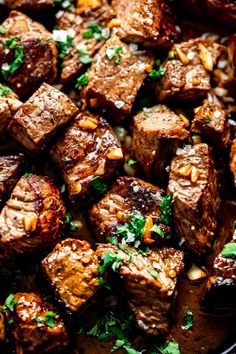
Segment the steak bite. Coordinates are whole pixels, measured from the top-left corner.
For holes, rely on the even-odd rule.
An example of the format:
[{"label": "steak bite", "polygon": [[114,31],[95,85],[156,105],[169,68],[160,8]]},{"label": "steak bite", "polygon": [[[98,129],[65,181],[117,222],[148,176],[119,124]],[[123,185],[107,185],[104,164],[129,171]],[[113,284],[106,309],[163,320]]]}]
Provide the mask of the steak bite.
[{"label": "steak bite", "polygon": [[172,45],[177,36],[177,33],[173,19],[174,16],[169,6],[165,0],[153,0],[149,1],[141,0],[132,0],[128,1],[122,0],[113,0],[112,5],[117,16],[117,18],[120,23],[118,34],[123,41],[134,43],[140,43],[147,47],[153,47],[160,46],[167,47]]},{"label": "steak bite", "polygon": [[70,199],[73,201],[84,198],[94,193],[95,191],[92,186],[92,182],[94,178],[98,178],[102,181],[111,178],[116,168],[124,163],[124,159],[121,147],[114,133],[104,118],[87,112],[83,112],[78,114],[67,130],[59,140],[52,148],[51,153],[52,157],[62,172],[64,179],[68,186]]},{"label": "steak bite", "polygon": [[11,314],[13,321],[11,326],[12,330],[12,333],[16,343],[16,352],[24,354],[29,353],[36,353],[38,354],[51,352],[53,350],[60,350],[68,345],[68,339],[66,329],[63,321],[53,306],[45,302],[38,293],[22,293],[24,292],[14,294],[13,300],[16,304],[11,312]]},{"label": "steak bite", "polygon": [[235,138],[232,143],[231,147],[230,156],[230,170],[232,174],[234,185],[236,188],[236,138]]},{"label": "steak bite", "polygon": [[32,20],[24,14],[16,11],[12,11],[7,19],[2,23],[2,27],[5,29],[6,33],[0,35],[0,66],[2,75],[7,84],[21,97],[28,97],[44,82],[51,83],[55,80],[57,73],[57,51],[55,42],[52,39],[52,35],[40,24]]},{"label": "steak bite", "polygon": [[169,160],[175,152],[176,148],[182,144],[188,138],[189,134],[185,128],[188,123],[187,119],[183,120],[166,106],[164,105],[158,105],[151,108],[146,109],[134,117],[133,120],[132,149],[135,157],[141,165],[147,178],[149,178],[154,175],[158,180],[162,180],[162,178]]},{"label": "steak bite", "polygon": [[65,214],[65,208],[59,191],[48,177],[31,174],[27,174],[22,177],[15,186],[10,198],[1,212],[0,217],[0,248],[3,257],[8,258],[29,255],[51,247],[55,244],[62,234]]},{"label": "steak bite", "polygon": [[24,155],[22,154],[19,154],[15,155],[8,155],[0,156],[0,201],[2,200],[4,196],[12,191],[14,187],[18,180],[20,171],[20,167],[23,161]]},{"label": "steak bite", "polygon": [[88,242],[75,239],[70,239],[68,238],[57,244],[53,251],[42,261],[42,268],[45,275],[53,289],[59,302],[63,305],[68,312],[72,313],[80,311],[95,294],[98,288],[99,284],[97,280],[98,273],[97,269],[98,265],[98,260],[96,255]]},{"label": "steak bite", "polygon": [[[161,250],[153,250],[148,252],[146,257],[133,250],[131,259],[130,253],[127,253],[113,245],[110,244],[98,246],[96,253],[100,260],[101,265],[106,255],[113,254],[119,255],[120,265],[118,272],[126,288],[130,306],[134,313],[137,325],[149,335],[167,335],[169,331],[169,325],[170,313],[175,289],[177,281],[177,275],[183,270],[183,252],[170,248],[164,248]],[[131,252],[130,247],[128,252]]]},{"label": "steak bite", "polygon": [[156,242],[160,243],[161,239],[165,239],[166,237],[170,237],[171,229],[170,230],[172,212],[171,205],[171,200],[170,196],[166,196],[163,190],[153,185],[134,177],[123,176],[118,178],[109,191],[101,200],[94,204],[90,210],[90,221],[94,229],[96,238],[101,242],[107,242],[111,236],[117,237],[119,241],[138,245],[142,242],[149,244]]},{"label": "steak bite", "polygon": [[133,52],[129,46],[121,41],[116,35],[113,35],[98,52],[93,62],[89,75],[89,83],[85,90],[87,103],[89,107],[94,108],[106,113],[112,121],[120,121],[132,112],[131,111],[136,96],[146,76],[148,70],[153,65],[153,57],[150,53],[144,52]]},{"label": "steak bite", "polygon": [[172,48],[171,52],[173,59],[168,59],[163,63],[162,67],[164,70],[164,74],[157,85],[156,91],[158,100],[162,102],[170,100],[187,101],[193,101],[204,97],[211,90],[210,75],[224,47],[216,43],[209,39],[196,38],[179,44],[175,44]]},{"label": "steak bite", "polygon": [[202,135],[204,139],[208,142],[209,141],[212,145],[217,147],[219,149],[225,148],[228,146],[230,138],[230,134],[228,122],[228,116],[223,106],[220,106],[212,102],[212,103],[207,100],[204,100],[203,104],[199,107],[195,109],[195,116],[191,128],[191,132],[193,133]]},{"label": "steak bite", "polygon": [[38,12],[36,11],[46,10],[52,7],[54,3],[53,0],[8,0],[4,0],[5,5],[12,9],[15,9],[23,11]]},{"label": "steak bite", "polygon": [[11,120],[8,128],[13,137],[25,146],[29,150],[33,152],[38,152],[43,149],[44,149],[51,136],[64,124],[66,123],[77,113],[78,109],[75,105],[65,94],[53,87],[45,83],[21,106],[21,107]]},{"label": "steak bite", "polygon": [[207,144],[197,144],[193,146],[188,145],[183,149],[177,150],[177,154],[173,159],[171,163],[168,189],[168,193],[173,194],[174,222],[175,228],[180,240],[184,240],[187,247],[192,251],[202,256],[212,245],[214,239],[217,223],[217,216],[220,205],[216,175],[213,161],[211,157],[210,149]]},{"label": "steak bite", "polygon": [[17,95],[11,91],[12,90],[5,86],[0,84],[0,134],[4,133],[11,119],[15,112],[19,109],[22,104]]},{"label": "steak bite", "polygon": [[[111,10],[106,0],[100,1],[78,1],[77,5],[72,12],[70,11],[65,11],[61,14],[60,12],[57,19],[57,26],[60,30],[67,31],[67,36],[66,40],[71,33],[73,34],[72,43],[67,54],[63,59],[63,65],[61,75],[61,83],[66,84],[70,81],[88,64],[92,61],[92,59],[98,50],[103,46],[104,42],[109,36],[110,31],[106,26],[111,18]],[[61,32],[62,36],[63,32]]]}]

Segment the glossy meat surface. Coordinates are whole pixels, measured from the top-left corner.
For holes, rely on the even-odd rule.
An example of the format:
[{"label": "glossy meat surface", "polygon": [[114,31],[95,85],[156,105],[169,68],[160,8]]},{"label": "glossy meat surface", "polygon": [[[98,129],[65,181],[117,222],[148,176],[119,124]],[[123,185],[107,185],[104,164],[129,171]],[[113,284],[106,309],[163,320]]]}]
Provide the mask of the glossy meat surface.
[{"label": "glossy meat surface", "polygon": [[233,179],[235,187],[236,185],[236,138],[235,138],[232,143],[231,147],[230,158],[230,169]]},{"label": "glossy meat surface", "polygon": [[18,180],[20,171],[20,166],[23,162],[24,156],[23,154],[17,154],[15,155],[4,155],[0,156],[0,200],[7,194],[11,192],[15,185]]},{"label": "glossy meat surface", "polygon": [[24,145],[28,149],[33,152],[38,152],[43,149],[49,140],[63,124],[67,123],[77,113],[78,109],[75,105],[65,94],[53,87],[45,83],[30,97],[30,99],[24,103],[14,116],[11,121],[8,128],[14,138]]},{"label": "glossy meat surface", "polygon": [[0,132],[1,136],[5,132],[8,125],[11,119],[15,112],[19,109],[22,104],[21,100],[20,102],[18,96],[12,92],[11,92],[1,95],[0,96]]},{"label": "glossy meat surface", "polygon": [[[68,344],[68,339],[65,326],[63,321],[52,305],[46,303],[38,293],[22,293],[24,292],[14,294],[14,299],[17,303],[14,308],[14,310],[11,314],[14,322],[13,323],[12,330],[13,336],[16,342],[17,353],[22,354],[35,353],[39,354],[51,352],[53,350],[60,350]],[[47,313],[53,314],[53,324],[47,325]]]},{"label": "glossy meat surface", "polygon": [[104,118],[98,115],[95,115],[88,112],[84,112],[78,114],[67,130],[59,140],[52,148],[51,153],[52,157],[62,172],[64,178],[68,186],[70,197],[72,201],[81,200],[87,196],[96,193],[91,184],[92,179],[100,177],[101,181],[111,178],[116,168],[122,165],[124,161],[123,153],[120,145],[113,131]]},{"label": "glossy meat surface", "polygon": [[59,191],[48,177],[31,174],[21,177],[14,189],[10,198],[2,210],[0,216],[0,234],[1,236],[0,245],[2,256],[6,258],[29,255],[51,247],[55,244],[62,234],[63,228],[63,223],[65,215],[65,208]]},{"label": "glossy meat surface", "polygon": [[5,4],[10,8],[12,9],[16,9],[26,11],[34,11],[45,10],[52,7],[54,3],[53,4],[53,0],[10,0],[5,0]]},{"label": "glossy meat surface", "polygon": [[189,249],[198,254],[201,255],[210,249],[214,240],[217,223],[217,219],[220,203],[216,174],[213,161],[211,155],[210,149],[207,144],[197,144],[193,146],[187,146],[179,151],[177,149],[177,154],[173,159],[171,163],[168,190],[174,197],[173,208],[174,206],[174,220],[175,228],[179,238]]},{"label": "glossy meat surface", "polygon": [[57,244],[53,251],[42,261],[42,268],[44,273],[55,293],[58,300],[65,308],[69,312],[76,312],[81,311],[86,304],[95,294],[98,288],[99,284],[97,281],[98,273],[97,269],[98,265],[98,259],[88,242],[75,239],[70,239],[68,238]]},{"label": "glossy meat surface", "polygon": [[88,86],[86,88],[86,98],[88,106],[106,113],[108,120],[115,121],[121,120],[131,113],[131,110],[136,96],[147,74],[146,70],[152,66],[153,62],[152,54],[144,52],[138,53],[133,53],[128,45],[120,41],[120,39],[114,34],[106,43],[97,54],[93,62],[88,76],[89,80]]}]

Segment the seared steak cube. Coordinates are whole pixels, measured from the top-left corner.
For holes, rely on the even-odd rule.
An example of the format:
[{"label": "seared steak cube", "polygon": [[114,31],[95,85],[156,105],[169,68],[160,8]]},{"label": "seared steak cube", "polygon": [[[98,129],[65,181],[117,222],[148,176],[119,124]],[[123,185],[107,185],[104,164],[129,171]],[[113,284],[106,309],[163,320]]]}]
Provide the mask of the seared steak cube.
[{"label": "seared steak cube", "polygon": [[212,244],[214,239],[217,223],[217,215],[220,204],[215,170],[213,161],[211,157],[210,149],[207,144],[197,144],[193,146],[187,146],[183,149],[177,150],[177,154],[173,159],[171,163],[168,189],[168,193],[173,194],[174,222],[175,228],[180,240],[185,241],[186,246],[195,253],[201,255],[208,251]]},{"label": "seared steak cube", "polygon": [[78,6],[72,11],[64,11],[61,15],[60,12],[57,21],[57,27],[61,30],[67,31],[68,35],[64,39],[68,41],[68,36],[70,37],[70,33],[73,34],[71,46],[68,51],[68,54],[63,58],[63,65],[61,75],[61,81],[64,85],[71,80],[88,64],[89,64],[96,53],[102,46],[104,42],[109,36],[109,30],[106,26],[111,17],[111,10],[106,0],[104,1],[82,1],[80,5],[78,1]]},{"label": "seared steak cube", "polygon": [[10,121],[15,112],[19,109],[22,104],[21,100],[20,102],[17,95],[12,92],[9,88],[0,84],[0,134],[4,133]]},{"label": "seared steak cube", "polygon": [[64,134],[52,148],[51,153],[54,160],[62,172],[64,178],[68,186],[70,199],[74,201],[85,197],[92,194],[96,191],[92,186],[91,182],[96,178],[103,180],[109,179],[113,175],[115,168],[121,165],[124,161],[122,150],[116,137],[109,125],[102,117],[86,112],[78,114],[75,119]]},{"label": "seared steak cube", "polygon": [[169,6],[165,0],[156,1],[156,0],[147,1],[143,0],[132,0],[128,1],[122,0],[113,0],[112,5],[117,16],[118,21],[120,21],[120,25],[118,35],[125,41],[129,42],[140,43],[147,47],[163,46],[167,47],[172,45],[177,36],[175,25],[171,11]]},{"label": "seared steak cube", "polygon": [[[142,242],[149,244],[156,242],[160,242],[162,238],[170,236],[171,215],[171,201],[170,196],[166,196],[163,190],[153,185],[134,177],[123,176],[118,178],[109,191],[101,200],[94,204],[90,210],[90,220],[95,232],[96,236],[100,242],[107,242],[110,236],[114,236],[124,243],[139,244]],[[157,227],[157,233],[151,231]]]},{"label": "seared steak cube", "polygon": [[30,353],[39,353],[37,354],[47,353],[53,350],[60,350],[69,344],[65,326],[63,321],[53,306],[45,302],[38,293],[22,293],[15,293],[13,299],[16,304],[11,312],[13,322],[11,326],[14,339],[16,343],[16,351],[23,354]]},{"label": "seared steak cube", "polygon": [[6,6],[7,6],[12,9],[16,9],[24,11],[28,11],[35,12],[42,10],[45,10],[53,6],[54,3],[53,0],[9,0],[5,0],[4,2]]},{"label": "seared steak cube", "polygon": [[158,105],[151,108],[146,109],[133,118],[133,125],[132,148],[135,157],[141,165],[145,173],[148,178],[153,175],[161,181],[165,168],[176,149],[179,146],[187,139],[189,134],[185,127],[188,124],[184,121],[166,106],[162,105]]},{"label": "seared steak cube", "polygon": [[72,101],[64,94],[55,88],[45,83],[21,106],[21,107],[14,116],[11,121],[8,128],[14,138],[24,145],[28,149],[33,152],[38,152],[44,148],[50,138],[60,127],[62,125],[66,123],[77,113],[78,109]]},{"label": "seared steak cube", "polygon": [[226,85],[229,90],[229,93],[235,94],[236,92],[236,33],[229,38],[228,43],[227,49],[228,51],[229,66],[227,72],[228,79]]},{"label": "seared steak cube", "polygon": [[13,189],[15,185],[18,180],[20,171],[20,166],[23,161],[23,157],[25,157],[21,154],[17,154],[19,155],[8,155],[0,156],[0,200],[7,194],[11,192]]},{"label": "seared steak cube", "polygon": [[236,138],[235,138],[232,143],[231,147],[230,158],[230,170],[232,174],[233,179],[235,187],[236,187]]},{"label": "seared steak cube", "polygon": [[131,110],[136,96],[145,78],[147,73],[146,69],[153,64],[153,59],[152,55],[145,52],[139,53],[132,52],[131,48],[120,40],[115,34],[106,43],[97,54],[93,62],[89,75],[89,82],[86,88],[86,99],[89,107],[94,108],[106,113],[113,120],[121,120],[131,113]]},{"label": "seared steak cube", "polygon": [[137,253],[134,248],[131,256],[131,248],[128,253],[119,249],[115,246],[109,244],[107,245],[98,246],[96,252],[99,257],[101,264],[106,254],[118,254],[120,261],[120,265],[118,272],[124,283],[128,297],[130,306],[134,313],[137,325],[148,334],[153,335],[167,335],[169,331],[169,320],[173,297],[177,281],[177,276],[183,268],[183,252],[170,248],[164,248],[161,250],[153,250],[147,253],[147,257]]},{"label": "seared steak cube", "polygon": [[220,149],[228,146],[230,138],[230,134],[228,122],[228,116],[223,106],[220,106],[212,102],[212,103],[207,100],[205,100],[201,106],[195,109],[195,116],[191,128],[191,132],[202,135],[204,139],[208,142],[208,141],[213,145]]},{"label": "seared steak cube", "polygon": [[12,11],[7,19],[1,24],[7,33],[0,35],[0,66],[2,75],[9,86],[21,97],[27,97],[33,93],[44,82],[52,83],[55,79],[57,74],[57,52],[56,45],[52,39],[52,35],[40,24],[32,20],[24,14],[16,11]]},{"label": "seared steak cube", "polygon": [[223,49],[223,47],[209,39],[204,39],[198,38],[189,40],[189,41],[174,45],[171,51],[173,58],[165,61],[162,66],[165,71],[163,76],[157,85],[157,96],[159,101],[176,100],[181,100],[192,101],[204,97],[211,88],[210,81],[210,75]]},{"label": "seared steak cube", "polygon": [[14,189],[9,200],[7,201],[6,205],[2,210],[0,216],[0,248],[4,258],[33,254],[43,249],[52,247],[60,237],[62,233],[65,214],[65,208],[59,191],[48,177],[31,174],[26,174],[19,180]]},{"label": "seared steak cube", "polygon": [[54,290],[59,303],[63,304],[67,311],[71,313],[81,310],[97,291],[99,284],[97,280],[98,273],[97,269],[98,265],[98,260],[96,255],[87,241],[83,241],[75,239],[69,239],[69,238],[56,245],[54,249],[42,262],[42,268],[44,273],[50,284]]}]

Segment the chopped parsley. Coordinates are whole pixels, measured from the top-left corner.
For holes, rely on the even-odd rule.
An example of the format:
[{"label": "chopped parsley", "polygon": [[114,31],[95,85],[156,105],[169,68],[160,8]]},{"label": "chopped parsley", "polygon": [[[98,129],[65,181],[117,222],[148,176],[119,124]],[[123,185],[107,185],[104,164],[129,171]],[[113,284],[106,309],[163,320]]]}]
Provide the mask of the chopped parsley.
[{"label": "chopped parsley", "polygon": [[168,195],[165,195],[160,204],[161,216],[161,222],[162,222],[167,225],[171,225],[172,221],[173,214],[172,201],[173,198],[172,195],[166,194]]},{"label": "chopped parsley", "polygon": [[6,29],[2,26],[0,26],[0,34],[4,35],[5,33],[6,35]]},{"label": "chopped parsley", "polygon": [[107,183],[101,182],[101,177],[99,176],[97,176],[95,177],[90,181],[90,185],[95,189],[101,193],[105,193],[107,191],[108,187]]},{"label": "chopped parsley", "polygon": [[234,220],[233,225],[234,228],[236,228],[236,220]]},{"label": "chopped parsley", "polygon": [[90,39],[94,38],[97,40],[103,39],[107,39],[109,36],[109,32],[104,30],[101,26],[100,27],[96,21],[92,21],[88,23],[88,29],[82,33],[83,38],[86,39]]},{"label": "chopped parsley", "polygon": [[115,236],[109,236],[108,241],[114,245],[115,245],[120,249],[125,252],[131,255],[130,260],[130,262],[133,262],[134,258],[133,257],[139,254],[143,255],[145,258],[147,255],[148,254],[144,251],[140,249],[135,250],[135,251],[127,246],[127,245],[123,243],[119,243],[117,237]]},{"label": "chopped parsley", "polygon": [[27,178],[30,176],[30,173],[27,172],[23,175]]},{"label": "chopped parsley", "polygon": [[166,235],[161,229],[158,225],[154,224],[152,228],[151,227],[151,231],[156,233],[157,234],[163,239],[167,238],[166,237]]},{"label": "chopped parsley", "polygon": [[147,272],[154,278],[158,278],[158,272],[155,270],[151,268],[146,270],[148,271]]},{"label": "chopped parsley", "polygon": [[92,62],[92,58],[91,58],[86,54],[88,54],[88,50],[86,45],[82,44],[81,44],[77,46],[78,54],[78,58],[80,62],[84,64],[88,64]]},{"label": "chopped parsley", "polygon": [[173,50],[172,52],[171,49],[168,53],[168,59],[174,59],[175,55]]},{"label": "chopped parsley", "polygon": [[71,232],[72,231],[76,231],[78,227],[77,226],[72,220],[72,216],[70,212],[67,212],[65,216],[65,224],[69,226]]},{"label": "chopped parsley", "polygon": [[205,122],[208,123],[212,122],[211,121],[211,116],[210,118],[209,116],[205,118]]},{"label": "chopped parsley", "polygon": [[104,254],[103,254],[101,258],[103,262],[103,264],[99,266],[98,267],[98,271],[100,275],[103,275],[107,269],[107,268],[111,268],[115,273],[119,268],[120,266],[122,261],[122,257],[119,255],[113,252],[108,252]]},{"label": "chopped parsley", "polygon": [[192,328],[193,324],[193,314],[191,310],[189,309],[187,309],[186,314],[184,318],[184,319],[182,327],[183,330],[190,330],[188,329]]},{"label": "chopped parsley", "polygon": [[129,159],[127,162],[128,165],[131,166],[137,163],[137,161],[132,159]]},{"label": "chopped parsley", "polygon": [[164,75],[166,71],[166,69],[162,67],[158,68],[160,69],[152,69],[147,76],[148,79],[155,80],[160,79],[163,75],[164,77]]},{"label": "chopped parsley", "polygon": [[56,313],[52,311],[47,311],[44,316],[45,317],[35,317],[36,322],[40,324],[46,324],[48,327],[53,328],[54,328],[55,324],[55,321]]},{"label": "chopped parsley", "polygon": [[221,253],[222,255],[223,256],[227,258],[236,258],[236,243],[232,242],[225,244],[223,249]]},{"label": "chopped parsley", "polygon": [[72,8],[71,0],[53,0],[54,7],[55,6],[59,6],[63,8],[63,9],[67,9],[72,10],[73,6]]},{"label": "chopped parsley", "polygon": [[71,160],[72,159],[66,156],[63,158],[63,162],[66,163],[70,162]]},{"label": "chopped parsley", "polygon": [[70,52],[72,45],[73,39],[69,36],[67,34],[66,41],[67,42],[57,41],[56,40],[56,44],[58,51],[58,58],[63,59],[68,55],[70,54]]},{"label": "chopped parsley", "polygon": [[12,313],[14,310],[15,305],[19,304],[17,303],[19,302],[15,299],[14,294],[10,294],[6,299],[4,304],[3,307],[4,310],[9,309]]},{"label": "chopped parsley", "polygon": [[5,85],[0,84],[0,96],[3,96],[9,93],[12,93],[12,91],[9,87],[3,86]]},{"label": "chopped parsley", "polygon": [[109,61],[113,60],[114,63],[118,65],[119,63],[120,65],[122,54],[124,54],[124,51],[122,47],[110,47],[106,49],[106,55]]},{"label": "chopped parsley", "polygon": [[[154,345],[155,349],[161,354],[180,354],[179,344],[175,341],[166,341],[166,342],[162,344],[158,344]],[[153,354],[155,353],[150,353]]]},{"label": "chopped parsley", "polygon": [[13,74],[20,68],[23,62],[24,56],[24,50],[23,46],[18,46],[17,43],[17,37],[12,37],[12,38],[4,40],[3,42],[3,46],[6,48],[13,49],[14,51],[14,58],[12,62],[10,64],[6,63],[2,65],[1,71],[4,79],[6,79],[8,75]]},{"label": "chopped parsley", "polygon": [[88,76],[86,74],[82,74],[78,79],[77,77],[77,81],[75,87],[76,89],[77,87],[77,89],[84,86],[87,86],[89,82]]},{"label": "chopped parsley", "polygon": [[145,229],[146,220],[141,214],[137,213],[133,213],[128,215],[124,215],[124,220],[127,219],[129,220],[123,224],[118,224],[116,227],[116,232],[122,239],[122,243],[134,243],[134,247],[139,247],[141,243],[142,237],[144,233]]},{"label": "chopped parsley", "polygon": [[96,278],[96,281],[105,288],[109,290],[111,290],[111,288],[108,284],[107,281],[101,278]]}]

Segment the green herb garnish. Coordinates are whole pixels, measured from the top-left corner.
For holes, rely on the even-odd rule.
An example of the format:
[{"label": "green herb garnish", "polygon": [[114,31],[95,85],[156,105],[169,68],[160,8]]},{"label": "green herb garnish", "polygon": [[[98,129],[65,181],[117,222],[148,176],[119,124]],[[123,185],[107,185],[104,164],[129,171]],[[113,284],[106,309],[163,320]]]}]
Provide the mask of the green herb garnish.
[{"label": "green herb garnish", "polygon": [[169,51],[168,54],[168,59],[174,59],[175,56],[174,51]]},{"label": "green herb garnish", "polygon": [[104,32],[102,27],[98,25],[98,23],[96,21],[92,21],[88,23],[88,29],[82,33],[83,38],[86,39],[90,39],[95,38],[97,40],[103,39],[107,39],[109,37],[105,35],[104,36]]},{"label": "green herb garnish", "polygon": [[70,212],[67,212],[65,216],[65,224],[68,225],[69,225],[70,231],[76,231],[78,227],[77,226],[72,220],[72,216]]},{"label": "green herb garnish", "polygon": [[162,222],[167,225],[171,225],[172,223],[173,210],[172,205],[172,199],[173,199],[172,195],[166,194],[168,195],[165,195],[160,204],[161,216],[161,222]]},{"label": "green herb garnish", "polygon": [[40,324],[46,324],[48,327],[53,328],[54,328],[55,324],[55,321],[56,313],[52,311],[47,311],[44,316],[45,317],[35,317],[36,322]]},{"label": "green herb garnish", "polygon": [[13,74],[20,68],[23,62],[24,56],[24,50],[23,46],[17,46],[16,39],[16,37],[13,37],[13,38],[6,40],[3,43],[3,45],[10,49],[14,49],[14,57],[13,61],[9,64],[6,64],[8,63],[2,65],[1,71],[4,79],[6,79],[8,75]]},{"label": "green herb garnish", "polygon": [[154,80],[160,79],[163,75],[164,77],[164,75],[166,71],[166,69],[162,67],[158,68],[160,69],[152,69],[147,76],[147,78]]},{"label": "green herb garnish", "polygon": [[56,45],[58,50],[58,58],[63,59],[68,55],[69,55],[72,45],[73,39],[69,36],[67,34],[66,42],[56,41]]},{"label": "green herb garnish", "polygon": [[0,34],[4,35],[5,33],[6,35],[6,29],[2,26],[0,26]]},{"label": "green herb garnish", "polygon": [[103,264],[99,266],[98,265],[98,270],[99,274],[103,275],[107,269],[107,268],[111,268],[115,273],[119,268],[120,266],[122,261],[122,257],[119,255],[113,252],[108,252],[104,254],[103,254],[101,258],[103,262]]},{"label": "green herb garnish", "polygon": [[91,58],[86,54],[88,54],[88,50],[86,46],[87,45],[81,44],[77,46],[78,54],[78,58],[80,62],[84,64],[88,64],[92,62],[92,58]]},{"label": "green herb garnish", "polygon": [[116,231],[118,235],[122,238],[122,243],[134,243],[134,246],[137,247],[141,244],[142,237],[144,233],[145,229],[144,227],[146,223],[146,220],[141,214],[137,213],[133,213],[128,215],[124,215],[124,219],[129,219],[129,221],[128,221],[123,224],[118,224],[116,227]]},{"label": "green herb garnish", "polygon": [[131,166],[137,163],[137,161],[132,159],[129,159],[127,162],[128,165]]},{"label": "green herb garnish", "polygon": [[84,86],[87,86],[89,82],[88,76],[86,74],[82,74],[78,79],[77,77],[77,81],[75,87],[76,89],[77,87],[77,89]]},{"label": "green herb garnish", "polygon": [[12,93],[12,90],[8,87],[1,84],[0,85],[0,96],[3,96],[7,94]]},{"label": "green herb garnish", "polygon": [[120,65],[122,54],[124,54],[124,51],[122,47],[110,47],[106,49],[106,55],[109,61],[113,60],[114,63],[118,65],[119,63]]},{"label": "green herb garnish", "polygon": [[157,349],[158,353],[163,354],[182,354],[180,353],[179,344],[175,341],[167,341],[163,344],[158,344],[154,345],[155,349]]},{"label": "green herb garnish", "polygon": [[154,278],[158,278],[158,272],[155,270],[151,268],[146,270],[148,271],[147,272]]},{"label": "green herb garnish", "polygon": [[101,177],[99,176],[94,177],[90,182],[90,185],[95,189],[101,193],[105,193],[107,191],[108,187],[109,186],[105,183],[101,181]]},{"label": "green herb garnish", "polygon": [[15,299],[14,294],[10,294],[6,299],[4,305],[3,304],[3,309],[6,309],[4,310],[9,309],[12,313],[14,310],[15,305],[19,304],[17,303],[19,302]]},{"label": "green herb garnish", "polygon": [[166,236],[165,234],[158,225],[154,224],[152,228],[151,227],[151,231],[157,233],[160,237],[164,239]]},{"label": "green herb garnish", "polygon": [[186,313],[182,327],[182,329],[186,330],[190,330],[188,329],[192,328],[193,324],[193,314],[191,310],[189,309],[187,309]]},{"label": "green herb garnish", "polygon": [[209,116],[205,118],[205,122],[208,123],[212,122],[211,121],[211,116],[210,118]]},{"label": "green herb garnish", "polygon": [[30,176],[30,173],[27,172],[23,175],[27,178]]},{"label": "green herb garnish", "polygon": [[232,242],[225,244],[223,249],[221,253],[222,255],[223,256],[227,258],[236,258],[236,243]]}]

